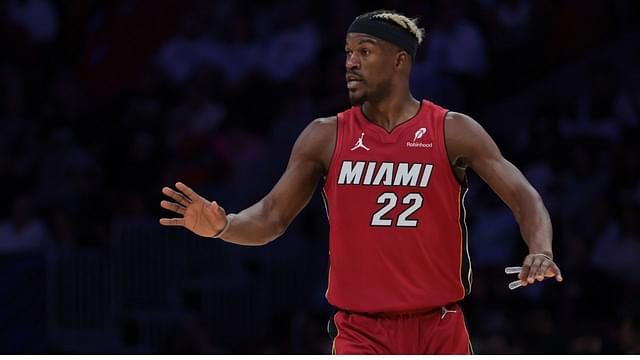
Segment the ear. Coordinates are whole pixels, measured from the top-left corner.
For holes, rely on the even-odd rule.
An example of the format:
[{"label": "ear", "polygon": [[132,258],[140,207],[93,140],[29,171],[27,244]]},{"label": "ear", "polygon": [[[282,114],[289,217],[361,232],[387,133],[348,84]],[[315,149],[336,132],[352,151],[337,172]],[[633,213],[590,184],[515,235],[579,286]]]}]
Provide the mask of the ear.
[{"label": "ear", "polygon": [[395,59],[395,63],[394,64],[396,69],[400,69],[404,67],[408,64],[410,60],[408,54],[404,51],[400,50],[402,51],[397,52]]}]

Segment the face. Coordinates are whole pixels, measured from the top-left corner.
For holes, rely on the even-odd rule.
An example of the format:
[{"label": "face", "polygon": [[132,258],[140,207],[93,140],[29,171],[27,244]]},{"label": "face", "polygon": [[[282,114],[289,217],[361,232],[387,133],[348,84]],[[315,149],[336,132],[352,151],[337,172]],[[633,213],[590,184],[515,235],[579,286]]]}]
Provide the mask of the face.
[{"label": "face", "polygon": [[346,39],[345,51],[346,57],[346,78],[350,101],[354,105],[358,105],[368,101],[380,101],[388,96],[391,88],[391,80],[394,73],[394,61],[396,52],[391,49],[390,45],[381,40],[364,34],[356,33],[348,33]]}]

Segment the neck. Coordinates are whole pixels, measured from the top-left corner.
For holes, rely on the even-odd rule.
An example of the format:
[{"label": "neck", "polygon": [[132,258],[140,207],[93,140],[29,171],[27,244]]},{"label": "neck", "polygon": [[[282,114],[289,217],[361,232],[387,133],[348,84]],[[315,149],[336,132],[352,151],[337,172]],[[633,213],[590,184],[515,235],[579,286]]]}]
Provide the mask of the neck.
[{"label": "neck", "polygon": [[362,110],[368,120],[384,128],[390,132],[397,126],[407,121],[416,115],[420,107],[420,102],[415,99],[408,91],[404,96],[392,97],[379,101],[374,102],[370,101],[365,101],[362,106]]}]

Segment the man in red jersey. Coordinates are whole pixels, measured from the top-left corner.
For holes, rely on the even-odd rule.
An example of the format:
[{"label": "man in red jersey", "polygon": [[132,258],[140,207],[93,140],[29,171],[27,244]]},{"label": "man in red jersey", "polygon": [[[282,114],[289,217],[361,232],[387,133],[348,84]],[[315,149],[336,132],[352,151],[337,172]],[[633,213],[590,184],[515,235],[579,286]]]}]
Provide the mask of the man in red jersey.
[{"label": "man in red jersey", "polygon": [[539,195],[517,168],[503,158],[495,143],[480,125],[468,116],[450,111],[428,101],[414,99],[409,89],[409,77],[416,50],[424,35],[414,21],[396,12],[379,10],[356,17],[346,35],[346,82],[353,107],[335,116],[313,120],[301,134],[294,145],[287,169],[269,194],[252,206],[236,214],[228,214],[214,201],[210,202],[182,183],[175,183],[178,191],[165,187],[161,191],[176,202],[162,201],[161,206],[182,216],[159,219],[163,225],[184,227],[201,236],[217,238],[240,245],[263,245],[279,237],[310,199],[321,177],[326,176],[323,192],[330,224],[330,266],[327,299],[337,310],[330,322],[330,332],[334,339],[333,352],[337,354],[469,354],[471,349],[463,314],[457,303],[471,291],[471,271],[465,220],[466,168],[471,167],[512,210],[529,250],[518,278],[523,286],[552,277],[562,282],[560,270],[553,261],[551,224],[548,213]]}]

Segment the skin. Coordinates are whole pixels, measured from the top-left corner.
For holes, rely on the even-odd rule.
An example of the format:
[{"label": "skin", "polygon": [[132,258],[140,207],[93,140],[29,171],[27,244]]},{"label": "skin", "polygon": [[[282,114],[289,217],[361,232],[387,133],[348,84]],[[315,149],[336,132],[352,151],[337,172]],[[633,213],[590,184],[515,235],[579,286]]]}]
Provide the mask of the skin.
[{"label": "skin", "polygon": [[[176,190],[165,186],[161,192],[174,201],[162,201],[160,206],[177,214],[181,217],[159,219],[162,225],[184,227],[198,235],[209,237],[222,233],[222,240],[232,243],[250,246],[264,245],[282,235],[296,216],[309,202],[321,177],[327,174],[336,140],[337,117],[315,119],[302,131],[293,147],[287,168],[278,182],[266,196],[250,207],[235,214],[227,214],[217,202],[207,200],[181,182],[175,184]],[[530,254],[525,257],[519,277],[523,286],[554,277],[558,282],[562,281],[561,271],[553,260],[552,245],[552,227],[548,213],[539,194],[516,167],[505,159],[490,136],[475,120],[464,114],[449,112],[445,119],[445,139],[450,162],[458,178],[463,179],[467,168],[472,168],[512,210]],[[361,104],[368,119],[389,131],[414,116],[419,109],[420,103],[411,95],[409,84],[411,61],[409,54],[390,43],[364,34],[351,33],[346,36],[345,48],[346,60],[345,65],[347,85],[351,104]]]}]

